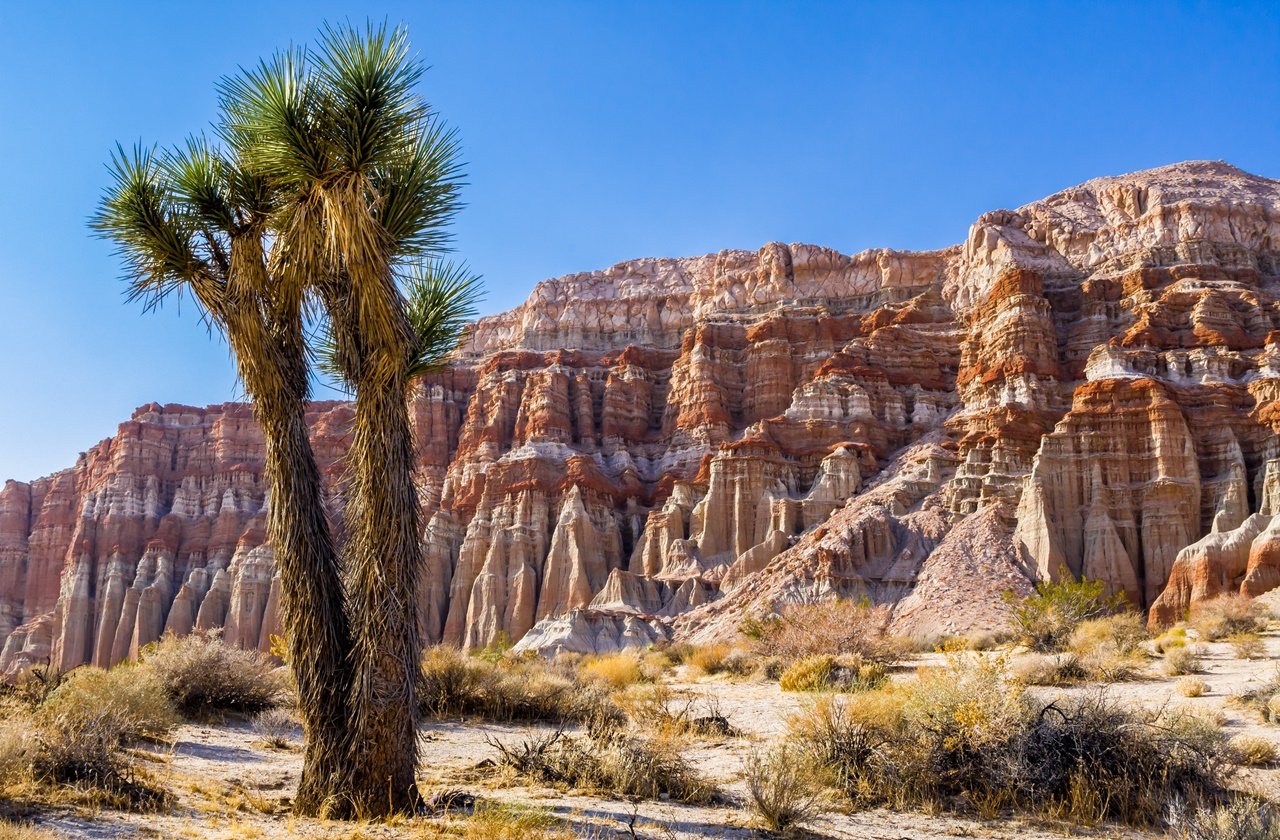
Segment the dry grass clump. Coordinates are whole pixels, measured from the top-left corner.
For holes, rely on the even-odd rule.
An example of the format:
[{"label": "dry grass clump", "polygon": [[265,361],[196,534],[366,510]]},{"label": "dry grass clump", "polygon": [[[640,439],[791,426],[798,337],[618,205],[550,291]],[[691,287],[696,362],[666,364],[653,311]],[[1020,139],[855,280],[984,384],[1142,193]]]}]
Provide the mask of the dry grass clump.
[{"label": "dry grass clump", "polygon": [[283,707],[261,711],[253,718],[253,727],[261,743],[271,749],[282,750],[290,749],[301,730],[301,726],[294,711]]},{"label": "dry grass clump", "polygon": [[887,669],[882,663],[865,661],[857,655],[838,657],[822,654],[803,658],[795,662],[780,675],[779,684],[782,690],[792,692],[815,691],[859,691],[877,689],[888,679]]},{"label": "dry grass clump", "polygon": [[1145,643],[1148,637],[1142,618],[1135,612],[1128,611],[1104,617],[1087,620],[1079,624],[1073,632],[1066,648],[1077,657],[1081,669],[1089,680],[1107,682],[1127,681],[1138,677],[1144,669],[1147,658]]},{"label": "dry grass clump", "polygon": [[460,835],[450,832],[444,836],[459,837],[463,840],[571,840],[575,835],[564,823],[547,811],[528,807],[485,802],[478,804],[470,815],[462,822]]},{"label": "dry grass clump", "polygon": [[1124,709],[1102,695],[1045,704],[1027,697],[1008,673],[1003,657],[952,654],[946,668],[857,697],[857,701],[820,703],[792,723],[792,736],[833,784],[859,806],[968,809],[988,817],[1010,808],[1088,824],[1110,819],[1142,827],[1160,823],[1170,800],[1205,802],[1221,793],[1228,769],[1221,731],[1202,720],[1180,712],[1160,717]]},{"label": "dry grass clump", "polygon": [[1271,741],[1260,737],[1240,734],[1231,738],[1228,744],[1229,748],[1234,755],[1237,763],[1249,766],[1267,766],[1275,763],[1277,756],[1276,746]]},{"label": "dry grass clump", "polygon": [[602,686],[581,684],[577,680],[577,660],[568,659],[549,664],[540,658],[505,657],[484,659],[468,655],[448,645],[438,645],[424,650],[418,694],[424,713],[435,717],[472,716],[494,721],[582,721],[595,717],[616,718],[621,715]]},{"label": "dry grass clump", "polygon": [[1065,645],[1065,653],[1033,653],[1014,662],[1014,675],[1025,685],[1061,685],[1082,682],[1120,682],[1138,678],[1145,669],[1147,657],[1145,646],[1147,634],[1140,618],[1136,613],[1126,612],[1079,622]]},{"label": "dry grass clump", "polygon": [[785,605],[776,616],[746,622],[742,629],[760,655],[791,661],[810,656],[855,654],[868,661],[889,662],[899,658],[905,649],[905,642],[888,635],[888,608],[873,606],[867,601],[857,602],[845,599],[833,599],[814,603]]},{"label": "dry grass clump", "polygon": [[238,649],[224,644],[215,635],[193,634],[181,637],[168,636],[145,649],[138,667],[158,678],[180,713],[188,717],[203,717],[211,714],[228,712],[252,715],[279,705],[285,694],[285,680],[268,658],[255,651]]},{"label": "dry grass clump", "polygon": [[1188,621],[1203,641],[1215,641],[1237,633],[1257,633],[1267,628],[1270,618],[1263,606],[1240,594],[1224,594],[1211,599],[1194,603],[1188,612]]},{"label": "dry grass clump", "polygon": [[[676,694],[664,683],[634,686],[614,696],[614,700],[629,719],[650,732],[665,735],[692,735],[714,737],[735,737],[741,734],[722,712],[719,700],[715,695]],[[589,727],[615,726],[619,721],[598,718],[588,722]]]},{"label": "dry grass clump", "polygon": [[1040,686],[1073,684],[1087,680],[1089,676],[1081,665],[1078,657],[1072,653],[1042,654],[1033,653],[1015,659],[1011,666],[1011,676],[1023,685],[1036,685]]},{"label": "dry grass clump", "polygon": [[1199,646],[1181,646],[1170,648],[1165,652],[1161,669],[1167,676],[1178,676],[1194,674],[1203,671],[1202,652]]},{"label": "dry grass clump", "polygon": [[1182,802],[1171,802],[1168,811],[1169,836],[1174,840],[1280,840],[1280,813],[1274,805],[1245,796],[1237,795],[1224,804],[1213,807],[1186,808]]},{"label": "dry grass clump", "polygon": [[1265,721],[1271,723],[1280,723],[1280,671],[1276,671],[1269,679],[1231,696],[1230,700],[1232,704],[1254,711]]},{"label": "dry grass clump", "polygon": [[760,823],[771,832],[784,832],[802,825],[818,814],[822,793],[821,786],[814,777],[812,766],[800,748],[781,742],[767,752],[751,751],[744,763],[744,775],[747,784],[750,808]]},{"label": "dry grass clump", "polygon": [[1176,681],[1175,686],[1178,691],[1182,696],[1190,698],[1200,697],[1210,690],[1209,685],[1202,678],[1191,676],[1185,676]]},{"label": "dry grass clump", "polygon": [[653,799],[667,798],[685,803],[707,803],[713,798],[716,789],[680,755],[678,738],[667,735],[641,736],[623,732],[618,726],[594,727],[587,737],[566,735],[559,731],[510,746],[491,740],[490,744],[499,751],[498,764],[522,777],[543,783],[591,792],[611,792],[616,795]]},{"label": "dry grass clump", "polygon": [[1225,639],[1232,647],[1237,658],[1248,660],[1264,659],[1267,654],[1265,643],[1257,633],[1244,632],[1230,635]]},{"label": "dry grass clump", "polygon": [[600,683],[614,689],[620,689],[650,679],[650,675],[646,673],[640,656],[635,653],[623,651],[616,653],[594,656],[585,658],[579,667],[579,673],[585,681]]},{"label": "dry grass clump", "polygon": [[739,662],[742,657],[733,657],[735,650],[732,645],[724,644],[709,644],[702,647],[692,649],[684,661],[701,674],[711,675],[740,670]]}]

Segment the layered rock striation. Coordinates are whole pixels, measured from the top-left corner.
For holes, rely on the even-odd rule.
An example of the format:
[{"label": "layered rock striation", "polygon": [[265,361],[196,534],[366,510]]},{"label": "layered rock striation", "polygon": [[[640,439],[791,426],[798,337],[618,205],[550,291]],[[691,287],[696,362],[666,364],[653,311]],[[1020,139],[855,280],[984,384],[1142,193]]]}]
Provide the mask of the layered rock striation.
[{"label": "layered rock striation", "polygon": [[[919,634],[958,632],[1004,621],[1002,592],[1066,573],[1101,578],[1158,622],[1173,620],[1192,602],[1224,591],[1263,592],[1280,582],[1280,183],[1216,162],[1194,162],[1089,182],[1025,207],[982,215],[961,245],[933,252],[870,251],[850,256],[816,246],[776,244],[688,259],[641,260],[542,282],[522,307],[478,321],[446,372],[422,381],[412,393],[426,529],[419,617],[423,638],[478,648],[504,639],[537,650],[604,650],[671,637],[710,639],[732,635],[742,620],[796,599],[855,593],[889,605],[898,630]],[[0,491],[0,669],[36,662],[112,664],[166,633],[219,628],[233,644],[265,649],[277,627],[278,582],[265,536],[261,437],[246,406],[148,406],[68,471]],[[325,402],[312,408],[312,427],[338,523],[349,405]]]}]

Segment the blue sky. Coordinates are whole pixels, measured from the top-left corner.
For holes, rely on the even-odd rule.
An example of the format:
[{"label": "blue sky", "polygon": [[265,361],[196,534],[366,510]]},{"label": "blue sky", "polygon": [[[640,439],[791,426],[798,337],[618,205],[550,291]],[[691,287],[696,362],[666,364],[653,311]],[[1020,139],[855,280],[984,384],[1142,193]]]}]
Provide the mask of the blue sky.
[{"label": "blue sky", "polygon": [[27,479],[63,468],[146,401],[204,404],[240,398],[225,345],[207,335],[190,305],[147,314],[126,303],[110,246],[87,235],[86,221],[107,178],[103,165],[115,141],[175,143],[214,118],[216,79],[288,43],[309,43],[323,20],[406,22],[416,48],[431,66],[423,91],[462,136],[470,183],[456,228],[457,253],[487,278],[486,312],[516,306],[540,278],[650,255],[689,255],[780,240],[819,243],[850,252],[877,246],[923,249],[959,242],[979,212],[1024,203],[1089,178],[1195,158],[1223,159],[1260,174],[1280,178],[1280,13],[1276,3],[829,3],[607,2],[439,3],[223,2],[37,3],[8,0],[0,12],[0,476]]}]

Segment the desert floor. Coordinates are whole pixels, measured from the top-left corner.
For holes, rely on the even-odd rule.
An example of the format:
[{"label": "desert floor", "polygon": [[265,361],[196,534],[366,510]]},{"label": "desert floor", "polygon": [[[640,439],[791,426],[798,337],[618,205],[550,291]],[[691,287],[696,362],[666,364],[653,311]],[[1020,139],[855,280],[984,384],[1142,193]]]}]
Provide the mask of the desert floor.
[{"label": "desert floor", "polygon": [[[741,737],[689,740],[686,756],[725,793],[722,803],[705,807],[577,795],[549,788],[514,785],[476,767],[497,753],[490,741],[514,742],[551,731],[552,727],[459,721],[430,722],[421,728],[421,779],[424,790],[461,790],[481,798],[542,808],[568,821],[576,835],[585,837],[726,838],[765,836],[754,828],[744,803],[743,758],[752,751],[784,735],[787,719],[813,697],[782,692],[776,684],[718,677],[692,678],[681,669],[670,679],[675,691],[713,697]],[[271,749],[259,742],[250,724],[229,722],[222,725],[183,725],[170,746],[144,752],[153,774],[178,796],[178,805],[164,814],[137,814],[79,808],[43,809],[29,815],[36,826],[70,838],[415,838],[441,823],[423,818],[393,825],[338,823],[296,818],[289,814],[288,799],[297,782],[301,758],[296,742],[289,750]],[[1184,698],[1175,690],[1174,679],[1161,676],[1122,684],[1032,689],[1038,692],[1105,692],[1124,701],[1153,708],[1168,705],[1222,713],[1228,735],[1247,733],[1265,738],[1280,746],[1280,727],[1264,724],[1255,714],[1227,703],[1229,696],[1275,675],[1280,654],[1280,638],[1274,630],[1265,636],[1268,658],[1241,661],[1225,643],[1208,644],[1203,677],[1211,689],[1199,698]],[[1152,838],[1161,836],[1107,825],[1091,829],[1013,818],[991,820],[878,810],[848,813],[835,804],[801,836],[879,840],[923,840],[927,838]],[[1280,769],[1240,769],[1233,785],[1280,801]],[[904,675],[940,660],[937,654],[918,655],[898,669]]]}]

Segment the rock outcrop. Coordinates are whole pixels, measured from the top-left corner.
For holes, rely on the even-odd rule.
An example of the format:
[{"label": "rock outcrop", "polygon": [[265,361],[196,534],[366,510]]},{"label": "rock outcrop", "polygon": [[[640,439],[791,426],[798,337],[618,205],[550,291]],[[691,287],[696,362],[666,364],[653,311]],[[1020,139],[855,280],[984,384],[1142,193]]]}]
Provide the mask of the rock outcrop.
[{"label": "rock outcrop", "polygon": [[[1101,578],[1161,623],[1218,591],[1261,593],[1280,580],[1280,184],[1219,163],[1193,162],[1086,183],[1017,210],[985,213],[959,246],[926,253],[870,251],[850,256],[815,246],[777,244],[686,259],[647,259],[541,282],[522,307],[478,321],[447,371],[422,381],[412,394],[426,532],[419,616],[423,638],[477,647],[507,638],[529,649],[605,650],[667,638],[713,639],[733,634],[742,619],[795,599],[857,593],[890,606],[896,628],[919,635],[958,632],[1004,621],[1003,591],[1063,573]],[[219,629],[231,644],[266,649],[278,627],[278,583],[266,535],[261,436],[246,406],[151,406],[63,473],[0,490],[0,670],[48,660],[59,667],[120,662],[166,632]],[[337,521],[350,405],[313,405],[311,424]]]}]

